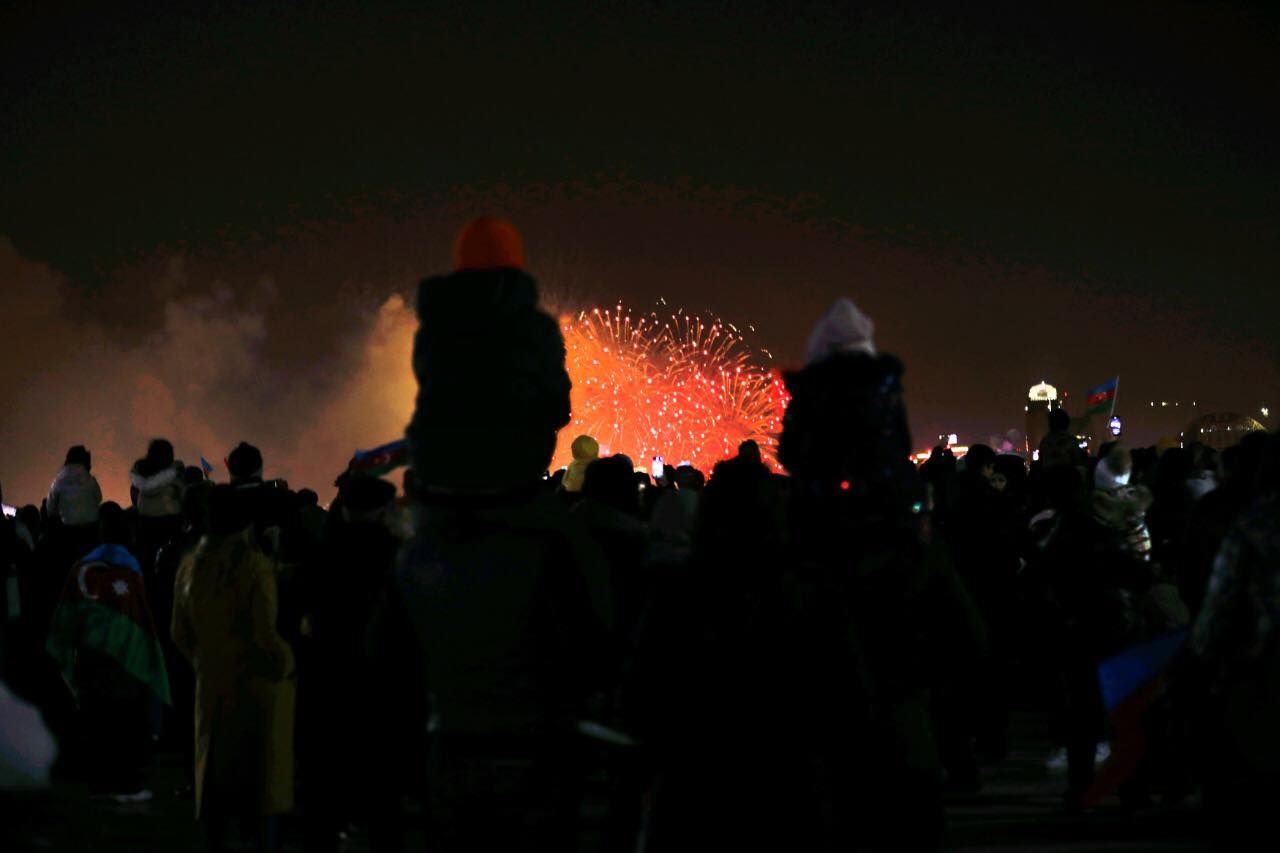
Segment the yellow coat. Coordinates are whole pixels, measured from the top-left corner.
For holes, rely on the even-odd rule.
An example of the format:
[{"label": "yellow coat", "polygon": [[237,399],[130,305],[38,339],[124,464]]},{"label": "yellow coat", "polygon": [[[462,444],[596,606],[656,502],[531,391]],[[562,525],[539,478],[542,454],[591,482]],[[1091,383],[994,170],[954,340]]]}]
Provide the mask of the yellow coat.
[{"label": "yellow coat", "polygon": [[293,809],[293,733],[295,704],[294,661],[292,651],[276,630],[277,588],[272,564],[253,541],[251,529],[226,537],[205,537],[196,549],[185,557],[176,575],[171,635],[177,647],[192,664],[196,679],[195,746],[195,785],[197,818],[207,797],[214,797],[222,810],[248,816],[286,813]]}]

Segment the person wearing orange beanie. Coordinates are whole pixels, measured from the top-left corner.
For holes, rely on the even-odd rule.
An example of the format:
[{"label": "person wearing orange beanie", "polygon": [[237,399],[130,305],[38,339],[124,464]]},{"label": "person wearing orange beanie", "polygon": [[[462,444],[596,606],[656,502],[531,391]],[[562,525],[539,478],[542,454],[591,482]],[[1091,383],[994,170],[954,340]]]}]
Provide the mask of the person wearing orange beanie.
[{"label": "person wearing orange beanie", "polygon": [[412,460],[415,506],[414,536],[401,551],[383,627],[372,628],[373,660],[388,662],[386,683],[409,695],[389,697],[385,706],[421,709],[404,722],[406,738],[429,730],[425,820],[433,849],[441,853],[494,849],[570,850],[575,848],[582,782],[575,743],[591,697],[620,673],[608,566],[567,503],[543,482],[560,430],[570,421],[570,382],[565,367],[565,346],[558,323],[539,308],[536,281],[523,270],[524,253],[518,230],[502,220],[479,219],[464,228],[455,245],[455,271],[420,283],[417,305],[420,322],[412,357],[420,391],[407,435]]},{"label": "person wearing orange beanie", "polygon": [[502,218],[485,216],[474,219],[461,230],[455,242],[453,260],[455,270],[480,270],[511,269],[522,270],[526,267],[523,240],[519,232],[511,222]]},{"label": "person wearing orange beanie", "polygon": [[522,236],[512,223],[496,217],[481,217],[466,224],[454,243],[454,272],[422,281],[416,304],[421,326],[415,338],[413,365],[419,384],[416,409],[407,431],[415,476],[424,489],[451,492],[500,490],[539,480],[549,464],[559,430],[569,422],[569,378],[565,368],[565,347],[557,321],[539,309],[536,281],[524,271],[525,255]]}]

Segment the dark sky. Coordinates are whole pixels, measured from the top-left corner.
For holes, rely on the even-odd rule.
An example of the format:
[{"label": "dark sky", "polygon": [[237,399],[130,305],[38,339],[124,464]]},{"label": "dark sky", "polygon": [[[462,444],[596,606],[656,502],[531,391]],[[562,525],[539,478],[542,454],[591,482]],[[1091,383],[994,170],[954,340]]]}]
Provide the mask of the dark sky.
[{"label": "dark sky", "polygon": [[[49,267],[62,322],[90,324],[113,347],[154,336],[175,301],[207,298],[263,317],[260,383],[342,381],[342,348],[386,295],[445,265],[452,229],[465,217],[490,210],[518,217],[545,287],[583,301],[650,303],[659,296],[757,324],[763,346],[794,362],[816,317],[835,296],[850,295],[876,318],[880,345],[904,355],[917,444],[945,429],[979,437],[1020,424],[1024,388],[1043,376],[1076,394],[1117,372],[1126,404],[1164,399],[1251,411],[1280,397],[1280,203],[1275,142],[1280,108],[1280,9],[1273,3],[1000,3],[912,12],[898,3],[552,3],[324,4],[206,3],[198,13],[153,3],[98,4],[84,12],[45,2],[9,2],[0,13],[0,229],[16,260]],[[6,350],[20,355],[40,346],[38,323],[3,328]],[[0,384],[6,397],[29,387],[10,371]],[[1149,422],[1142,441],[1173,428]]]}]

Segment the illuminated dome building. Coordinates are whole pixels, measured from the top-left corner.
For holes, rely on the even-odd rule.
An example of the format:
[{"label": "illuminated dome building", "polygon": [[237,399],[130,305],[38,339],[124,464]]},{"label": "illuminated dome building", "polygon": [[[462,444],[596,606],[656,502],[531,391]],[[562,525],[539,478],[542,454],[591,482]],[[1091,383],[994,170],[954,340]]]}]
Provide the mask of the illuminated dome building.
[{"label": "illuminated dome building", "polygon": [[1048,432],[1048,412],[1062,408],[1062,403],[1056,388],[1043,381],[1028,390],[1028,401],[1025,408],[1026,414],[1025,446],[1028,457],[1039,447],[1041,441]]},{"label": "illuminated dome building", "polygon": [[1220,450],[1237,444],[1247,432],[1265,430],[1264,425],[1252,417],[1235,413],[1211,413],[1197,418],[1188,425],[1182,435],[1183,446],[1197,441],[1209,447]]}]

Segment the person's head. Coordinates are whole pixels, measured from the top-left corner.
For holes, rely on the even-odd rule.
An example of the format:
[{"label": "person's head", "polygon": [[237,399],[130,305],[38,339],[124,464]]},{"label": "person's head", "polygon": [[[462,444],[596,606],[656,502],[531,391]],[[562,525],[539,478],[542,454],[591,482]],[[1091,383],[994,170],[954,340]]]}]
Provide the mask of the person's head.
[{"label": "person's head", "polygon": [[342,501],[343,517],[348,523],[375,523],[384,519],[395,499],[396,490],[393,484],[377,477],[361,476],[352,476],[343,483],[339,494]]},{"label": "person's head", "polygon": [[[1025,497],[1028,489],[1028,472],[1026,462],[1022,457],[1011,453],[1003,453],[996,456],[993,476],[989,481],[993,487],[1000,489],[1003,493],[1020,498]],[[1004,481],[1004,485],[1001,489],[996,481],[998,477]]]},{"label": "person's head", "polygon": [[315,507],[319,505],[318,493],[310,489],[305,488],[300,490],[294,495],[295,502],[295,506],[300,509]]},{"label": "person's head", "polygon": [[633,461],[622,453],[597,459],[587,467],[582,490],[583,496],[620,511],[635,514],[638,510],[638,493],[635,486]]},{"label": "person's head", "polygon": [[1225,480],[1237,488],[1248,488],[1263,462],[1268,441],[1268,434],[1260,431],[1250,431],[1236,444],[1223,451],[1223,463]]},{"label": "person's head", "polygon": [[677,466],[672,477],[677,488],[695,491],[703,490],[706,480],[705,475],[691,465],[685,465]]},{"label": "person's head", "polygon": [[65,458],[64,465],[78,465],[82,466],[87,470],[91,470],[91,456],[89,451],[82,445],[76,445],[68,449]]},{"label": "person's head", "polygon": [[161,438],[155,438],[150,441],[145,458],[153,473],[173,465],[175,461],[174,447],[168,440]]},{"label": "person's head", "polygon": [[1101,490],[1109,490],[1128,485],[1132,475],[1132,458],[1129,450],[1117,443],[1112,446],[1106,457],[1100,459],[1094,469],[1094,481],[1095,487]]},{"label": "person's head", "polygon": [[744,441],[738,446],[737,455],[738,457],[747,461],[763,464],[761,452],[759,445],[756,441],[749,439]]},{"label": "person's head", "polygon": [[1188,449],[1178,447],[1174,447],[1165,450],[1159,457],[1155,467],[1155,474],[1152,488],[1162,495],[1181,494],[1185,487],[1185,483],[1192,475],[1194,469],[1192,456]]},{"label": "person's head", "polygon": [[1008,480],[1005,473],[993,470],[993,474],[988,478],[988,483],[994,491],[1001,494],[1005,493],[1008,486]]},{"label": "person's head", "polygon": [[1070,417],[1066,410],[1060,408],[1051,410],[1048,414],[1048,424],[1051,432],[1064,432],[1069,430],[1070,426]]},{"label": "person's head", "polygon": [[99,510],[99,535],[103,544],[112,544],[130,547],[132,543],[127,515],[118,503],[108,501],[102,504]]},{"label": "person's head", "polygon": [[232,483],[236,484],[260,481],[263,475],[263,458],[261,452],[254,446],[246,442],[242,441],[231,451],[226,460]]},{"label": "person's head", "polygon": [[574,439],[571,445],[571,453],[575,461],[588,461],[593,460],[599,457],[599,446],[597,441],[591,435],[580,435]]},{"label": "person's head", "polygon": [[481,216],[466,224],[457,236],[454,247],[454,270],[492,270],[507,269],[524,270],[526,259],[522,236],[513,223],[500,217]]},{"label": "person's head", "polygon": [[185,486],[189,486],[203,482],[207,479],[204,470],[197,466],[185,466],[182,478]]},{"label": "person's head", "polygon": [[24,524],[33,536],[39,537],[42,529],[41,516],[40,509],[34,505],[28,504],[17,509],[16,518]]},{"label": "person's head", "polygon": [[990,480],[995,471],[996,454],[994,450],[987,445],[978,443],[970,446],[964,457],[965,465],[965,470],[985,480]]}]

